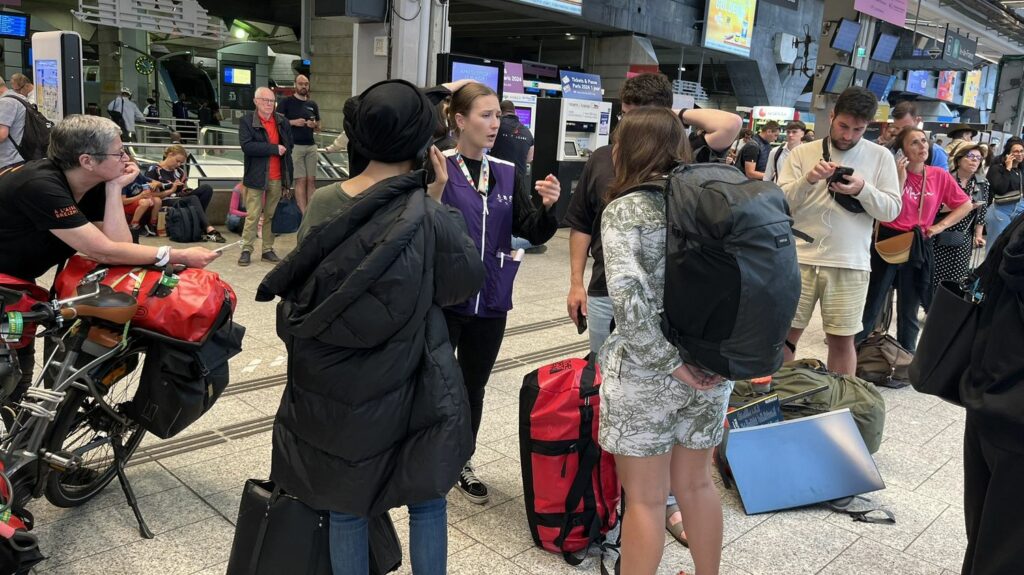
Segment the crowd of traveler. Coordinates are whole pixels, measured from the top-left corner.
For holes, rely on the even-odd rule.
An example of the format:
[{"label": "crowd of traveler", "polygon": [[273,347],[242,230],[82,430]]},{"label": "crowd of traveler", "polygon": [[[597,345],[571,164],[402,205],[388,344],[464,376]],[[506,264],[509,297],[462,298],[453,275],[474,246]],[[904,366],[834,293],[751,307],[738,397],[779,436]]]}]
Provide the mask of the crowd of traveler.
[{"label": "crowd of traveler", "polygon": [[[269,88],[255,91],[255,109],[238,124],[245,161],[245,219],[240,265],[249,265],[261,219],[269,224],[279,199],[294,188],[304,214],[295,250],[281,261],[270,225],[262,226],[262,261],[278,264],[259,286],[257,300],[280,298],[277,326],[289,354],[287,384],[275,419],[271,476],[277,485],[313,508],[330,511],[330,555],[335,575],[369,573],[369,519],[398,506],[409,507],[411,570],[419,575],[440,575],[447,570],[447,494],[453,486],[475,505],[491,500],[487,474],[478,475],[472,461],[484,412],[485,391],[502,344],[520,260],[512,239],[543,246],[558,230],[554,207],[565,191],[554,174],[529,174],[533,138],[487,85],[464,80],[424,90],[400,80],[381,81],[345,103],[344,142],[349,155],[350,179],[315,190],[308,148],[320,119],[305,77],[281,112]],[[721,442],[732,382],[685,362],[663,333],[666,228],[665,195],[635,186],[667,177],[679,164],[729,162],[750,178],[778,183],[788,201],[795,227],[813,239],[797,246],[801,280],[800,302],[786,341],[786,359],[796,358],[797,346],[819,303],[831,372],[855,374],[856,344],[873,331],[895,285],[898,341],[913,352],[920,332],[919,317],[940,281],[961,281],[973,271],[975,255],[1024,211],[1024,141],[1012,139],[996,162],[986,167],[989,149],[958,132],[945,150],[930,141],[912,104],[900,103],[876,144],[863,137],[879,105],[873,92],[854,86],[839,96],[818,141],[799,120],[785,125],[785,143],[775,146],[781,126],[771,121],[736,146],[743,121],[735,114],[709,109],[672,110],[672,85],[661,74],[640,74],[625,81],[620,94],[622,114],[609,145],[593,151],[570,198],[564,222],[570,229],[568,315],[588,336],[602,373],[599,445],[613,455],[629,506],[622,529],[621,571],[632,575],[657,573],[664,549],[662,529],[690,547],[697,575],[718,574],[723,536],[722,505],[711,474],[712,450]],[[105,118],[76,114],[53,128],[47,158],[18,164],[0,176],[0,273],[34,281],[78,251],[104,263],[207,266],[221,254],[199,247],[184,249],[139,245],[132,234],[147,233],[166,202],[187,202],[205,213],[213,190],[187,188],[186,149],[174,144],[143,175],[124,147],[125,128]],[[982,549],[1014,554],[990,541],[1007,519],[995,516],[983,494],[1024,476],[1019,463],[1008,466],[1006,438],[1022,430],[969,425],[966,459],[970,573],[985,573]],[[913,236],[909,258],[891,263],[875,243],[905,234]],[[34,349],[18,350],[24,376],[6,402],[17,402],[31,379]],[[204,241],[224,242],[223,236],[206,220]],[[589,286],[583,282],[592,257]]]}]

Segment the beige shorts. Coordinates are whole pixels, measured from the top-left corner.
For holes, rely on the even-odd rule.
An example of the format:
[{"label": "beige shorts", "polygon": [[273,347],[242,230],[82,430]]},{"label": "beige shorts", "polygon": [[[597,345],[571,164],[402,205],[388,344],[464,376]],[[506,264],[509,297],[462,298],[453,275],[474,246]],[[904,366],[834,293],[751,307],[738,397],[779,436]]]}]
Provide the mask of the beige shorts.
[{"label": "beige shorts", "polygon": [[824,333],[839,336],[850,336],[858,334],[862,329],[862,318],[867,296],[870,277],[869,271],[800,264],[802,285],[798,308],[792,326],[796,329],[806,329],[810,322],[817,302],[821,300],[821,313]]},{"label": "beige shorts", "polygon": [[318,155],[316,145],[293,145],[292,157],[294,168],[294,178],[315,177]]}]

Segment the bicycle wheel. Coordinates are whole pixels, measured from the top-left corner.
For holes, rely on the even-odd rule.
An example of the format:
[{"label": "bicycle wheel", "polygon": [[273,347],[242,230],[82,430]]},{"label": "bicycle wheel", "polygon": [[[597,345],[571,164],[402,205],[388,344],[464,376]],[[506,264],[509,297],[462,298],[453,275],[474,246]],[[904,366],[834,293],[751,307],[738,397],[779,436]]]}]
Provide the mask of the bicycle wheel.
[{"label": "bicycle wheel", "polygon": [[[46,479],[45,496],[53,505],[60,507],[76,507],[96,496],[116,475],[116,470],[111,439],[119,436],[125,448],[126,457],[131,457],[145,435],[145,430],[136,422],[130,420],[126,426],[118,423],[101,407],[90,393],[72,388],[59,409],[50,431],[46,448],[51,451],[72,453],[82,457],[82,464],[75,470],[67,472],[50,471]],[[145,353],[145,349],[133,349],[100,367],[94,376],[98,388],[106,388],[105,401],[115,408],[132,400],[139,385]]]}]

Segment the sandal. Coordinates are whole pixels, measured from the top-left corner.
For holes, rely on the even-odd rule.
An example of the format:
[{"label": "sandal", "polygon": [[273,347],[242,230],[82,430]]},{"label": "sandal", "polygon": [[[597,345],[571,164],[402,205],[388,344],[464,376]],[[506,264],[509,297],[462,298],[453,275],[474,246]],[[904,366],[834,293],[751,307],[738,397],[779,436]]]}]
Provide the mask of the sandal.
[{"label": "sandal", "polygon": [[[681,511],[677,505],[671,505],[666,507],[666,529],[677,541],[685,547],[688,547],[688,542],[682,522],[681,515],[679,522],[671,523],[672,518]],[[681,572],[680,575],[687,575]]]}]

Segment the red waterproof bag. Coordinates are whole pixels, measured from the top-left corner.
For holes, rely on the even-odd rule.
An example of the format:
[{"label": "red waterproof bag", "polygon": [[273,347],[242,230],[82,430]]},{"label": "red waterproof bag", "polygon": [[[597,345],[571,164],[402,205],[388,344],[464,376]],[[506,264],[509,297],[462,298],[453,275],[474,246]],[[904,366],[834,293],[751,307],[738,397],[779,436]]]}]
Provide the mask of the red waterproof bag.
[{"label": "red waterproof bag", "polygon": [[[236,304],[236,297],[230,285],[213,272],[201,269],[187,268],[178,273],[178,285],[164,293],[158,289],[162,274],[161,270],[152,267],[110,266],[102,284],[110,286],[116,291],[133,295],[139,303],[138,311],[132,321],[132,326],[159,333],[175,339],[191,342],[202,342],[214,328],[226,297],[230,298],[232,311]],[[77,295],[77,289],[82,279],[101,265],[97,262],[78,256],[73,256],[68,261],[64,269],[55,280],[56,290],[59,298],[64,299]]]},{"label": "red waterproof bag", "polygon": [[584,551],[592,544],[603,544],[607,533],[615,526],[619,518],[618,508],[621,492],[612,455],[603,451],[597,443],[600,403],[599,388],[601,380],[596,365],[585,359],[569,359],[545,366],[525,376],[520,395],[520,448],[527,517],[532,536],[537,545],[548,551],[561,554],[569,564],[578,565],[583,559],[572,554]]},{"label": "red waterproof bag", "polygon": [[[47,290],[30,281],[4,274],[0,274],[0,287],[25,292],[21,300],[14,304],[5,306],[6,311],[28,312],[35,303],[48,301],[49,295]],[[12,349],[19,349],[25,347],[34,336],[36,329],[36,324],[26,324],[23,329],[23,336],[16,342],[8,342],[8,346]]]}]

